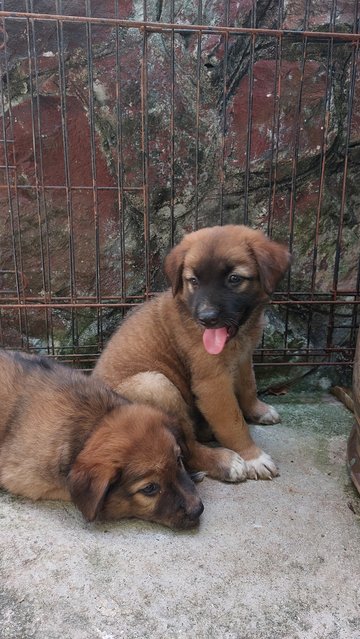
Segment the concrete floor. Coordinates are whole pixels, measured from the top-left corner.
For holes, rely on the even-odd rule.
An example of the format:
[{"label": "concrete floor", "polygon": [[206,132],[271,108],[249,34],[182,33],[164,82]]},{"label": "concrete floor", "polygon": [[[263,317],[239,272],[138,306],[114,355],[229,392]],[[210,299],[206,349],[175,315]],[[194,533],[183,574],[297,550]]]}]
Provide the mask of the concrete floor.
[{"label": "concrete floor", "polygon": [[275,639],[360,639],[360,499],[350,485],[345,466],[346,438],[353,420],[351,413],[329,395],[310,395],[302,393],[282,397],[273,402],[283,415],[282,425],[254,428],[255,437],[280,465],[281,476],[271,482],[249,482],[239,485],[224,485],[208,479],[198,486],[205,505],[200,528],[194,532],[175,533],[159,526],[138,521],[130,521],[107,525],[85,524],[73,506],[54,502],[35,504],[0,493],[0,639],[114,639],[118,638]]}]

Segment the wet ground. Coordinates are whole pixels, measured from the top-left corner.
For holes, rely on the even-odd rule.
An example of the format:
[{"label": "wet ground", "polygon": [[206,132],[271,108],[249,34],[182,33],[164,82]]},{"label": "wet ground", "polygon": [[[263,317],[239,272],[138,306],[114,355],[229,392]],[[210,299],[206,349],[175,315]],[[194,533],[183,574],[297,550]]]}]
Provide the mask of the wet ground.
[{"label": "wet ground", "polygon": [[206,506],[198,531],[177,533],[159,526],[131,520],[114,524],[87,524],[71,505],[52,502],[34,504],[0,492],[0,639],[114,639],[118,638],[273,639],[360,639],[360,499],[349,481],[345,463],[346,439],[353,421],[353,415],[331,396],[324,393],[310,395],[304,392],[285,396],[272,401],[281,413],[283,422],[275,426],[253,426],[254,436],[279,464],[281,476],[270,482],[249,482],[239,485],[226,485],[207,479],[197,486]]}]

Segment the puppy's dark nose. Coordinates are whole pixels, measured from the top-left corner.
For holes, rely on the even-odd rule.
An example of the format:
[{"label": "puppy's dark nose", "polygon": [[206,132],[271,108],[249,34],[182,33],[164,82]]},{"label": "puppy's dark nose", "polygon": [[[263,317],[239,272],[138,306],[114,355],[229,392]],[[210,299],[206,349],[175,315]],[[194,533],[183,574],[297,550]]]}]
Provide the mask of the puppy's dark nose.
[{"label": "puppy's dark nose", "polygon": [[187,511],[188,518],[195,521],[199,518],[204,510],[204,506],[200,499],[199,503],[195,506]]},{"label": "puppy's dark nose", "polygon": [[210,327],[208,326],[213,326],[218,322],[219,316],[219,312],[217,309],[209,308],[208,309],[204,309],[198,312],[198,321],[205,326]]}]

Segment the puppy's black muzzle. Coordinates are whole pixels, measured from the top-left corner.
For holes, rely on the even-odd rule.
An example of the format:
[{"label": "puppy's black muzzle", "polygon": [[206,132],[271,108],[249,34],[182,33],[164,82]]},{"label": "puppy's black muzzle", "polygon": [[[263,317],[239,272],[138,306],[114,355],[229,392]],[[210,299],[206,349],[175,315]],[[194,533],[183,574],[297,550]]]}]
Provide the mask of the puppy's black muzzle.
[{"label": "puppy's black muzzle", "polygon": [[200,517],[204,510],[204,506],[202,502],[200,500],[199,503],[195,506],[187,510],[186,514],[190,521],[195,521]]},{"label": "puppy's black muzzle", "polygon": [[212,308],[208,308],[202,310],[197,313],[197,318],[200,324],[208,328],[215,327],[219,320],[220,314],[219,310]]},{"label": "puppy's black muzzle", "polygon": [[175,528],[184,529],[189,529],[194,528],[198,526],[200,521],[200,517],[204,510],[204,506],[201,500],[199,500],[198,504],[195,504],[189,507],[189,505],[185,510],[185,512],[181,520],[175,524]]}]

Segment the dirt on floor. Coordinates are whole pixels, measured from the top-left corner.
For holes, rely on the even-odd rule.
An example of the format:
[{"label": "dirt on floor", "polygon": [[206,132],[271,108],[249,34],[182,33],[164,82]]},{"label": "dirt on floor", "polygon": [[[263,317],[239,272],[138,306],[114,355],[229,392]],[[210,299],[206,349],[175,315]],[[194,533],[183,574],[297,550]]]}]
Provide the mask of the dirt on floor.
[{"label": "dirt on floor", "polygon": [[353,420],[352,414],[330,395],[299,393],[277,398],[274,403],[282,416],[282,423],[275,426],[253,426],[254,437],[279,464],[281,476],[272,481],[250,481],[238,485],[222,484],[206,478],[198,487],[206,508],[197,531],[177,532],[140,521],[125,521],[109,524],[87,524],[71,504],[53,502],[33,503],[0,492],[0,639],[115,639],[119,638],[274,639],[360,639],[360,500],[348,477],[345,460],[346,442]]}]

